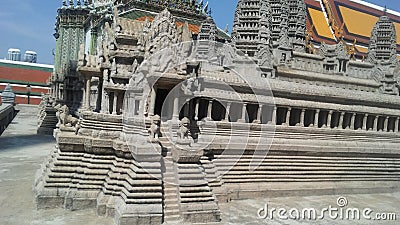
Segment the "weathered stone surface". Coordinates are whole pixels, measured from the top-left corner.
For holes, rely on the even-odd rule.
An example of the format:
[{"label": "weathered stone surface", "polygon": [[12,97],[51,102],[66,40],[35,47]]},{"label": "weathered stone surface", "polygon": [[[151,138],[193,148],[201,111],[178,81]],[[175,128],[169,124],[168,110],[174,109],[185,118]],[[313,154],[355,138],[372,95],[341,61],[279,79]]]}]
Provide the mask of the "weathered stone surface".
[{"label": "weathered stone surface", "polygon": [[[73,71],[68,82],[77,81],[78,90],[72,90],[62,97],[59,88],[63,80],[53,81],[52,101],[44,102],[40,116],[44,128],[50,128],[51,107],[58,108],[59,128],[54,131],[57,142],[55,149],[39,171],[34,188],[38,207],[61,206],[72,210],[90,207],[96,208],[99,214],[114,217],[116,224],[158,224],[164,222],[212,223],[221,221],[220,203],[234,199],[257,198],[265,195],[355,193],[397,190],[400,176],[400,153],[397,149],[400,143],[399,62],[394,60],[393,37],[382,38],[389,32],[394,35],[391,21],[383,16],[374,28],[368,62],[356,61],[350,51],[352,47],[339,37],[335,45],[321,43],[318,49],[313,46],[305,29],[304,2],[300,0],[282,1],[253,1],[243,0],[238,3],[233,32],[233,43],[218,37],[218,31],[211,17],[207,17],[205,12],[182,14],[174,6],[164,7],[163,3],[133,1],[118,5],[99,3],[77,11],[83,17],[90,15],[91,24],[98,24],[90,32],[92,42],[90,46],[79,46],[78,63],[72,57],[66,71]],[[132,20],[126,14],[135,8],[147,6],[155,13],[154,20]],[[189,14],[201,24],[198,36],[190,34],[187,18]],[[60,17],[68,17],[75,7],[64,7],[59,11]],[[190,3],[175,2],[181,8]],[[187,21],[181,26],[176,25],[181,19]],[[62,44],[69,38],[62,36]]]}]

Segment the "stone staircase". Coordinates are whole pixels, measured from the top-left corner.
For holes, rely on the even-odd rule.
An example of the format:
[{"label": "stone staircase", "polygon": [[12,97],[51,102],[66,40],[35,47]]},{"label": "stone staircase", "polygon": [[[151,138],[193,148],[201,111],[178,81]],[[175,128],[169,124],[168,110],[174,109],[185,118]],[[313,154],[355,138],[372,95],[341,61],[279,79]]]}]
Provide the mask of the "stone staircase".
[{"label": "stone staircase", "polygon": [[[179,197],[178,182],[177,178],[176,169],[172,158],[171,151],[172,144],[169,142],[168,138],[164,136],[159,138],[161,144],[163,148],[165,155],[163,159],[165,170],[163,174],[163,185],[164,203],[163,208],[164,206],[164,222],[173,224],[175,223],[179,223],[182,219],[180,215],[179,202],[180,202]],[[163,133],[165,133],[165,129],[162,129]]]}]

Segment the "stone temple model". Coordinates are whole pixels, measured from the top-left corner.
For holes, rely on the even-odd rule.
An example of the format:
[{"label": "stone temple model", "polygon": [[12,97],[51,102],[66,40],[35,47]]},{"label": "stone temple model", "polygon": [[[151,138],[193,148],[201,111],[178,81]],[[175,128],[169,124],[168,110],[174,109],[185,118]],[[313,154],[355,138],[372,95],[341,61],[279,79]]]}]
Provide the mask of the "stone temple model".
[{"label": "stone temple model", "polygon": [[57,44],[55,69],[51,81],[52,93],[43,97],[39,126],[48,132],[55,122],[54,135],[57,141],[55,148],[38,173],[34,185],[37,208],[63,207],[73,210],[92,207],[97,209],[97,214],[113,217],[116,224],[159,224],[171,221],[198,222],[221,222],[219,202],[282,193],[310,194],[388,191],[398,188],[400,179],[400,132],[399,128],[400,108],[399,93],[400,67],[396,52],[396,31],[390,19],[384,11],[372,31],[367,56],[361,60],[352,56],[351,46],[340,37],[336,44],[312,43],[306,24],[305,4],[303,0],[238,0],[231,37],[215,26],[206,3],[194,1],[106,0],[76,2],[65,0],[58,12],[56,31]]}]

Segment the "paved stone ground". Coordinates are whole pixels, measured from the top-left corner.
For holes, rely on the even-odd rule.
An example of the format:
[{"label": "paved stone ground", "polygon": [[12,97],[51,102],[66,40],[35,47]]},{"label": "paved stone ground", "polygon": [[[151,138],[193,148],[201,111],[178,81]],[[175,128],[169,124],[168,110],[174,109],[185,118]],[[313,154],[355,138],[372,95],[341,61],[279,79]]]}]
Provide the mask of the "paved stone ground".
[{"label": "paved stone ground", "polygon": [[[17,106],[20,110],[17,116],[0,138],[0,225],[73,225],[77,224],[98,225],[114,224],[112,218],[97,217],[93,209],[73,211],[61,209],[39,210],[35,209],[32,187],[36,171],[54,146],[54,139],[50,136],[36,136],[36,120],[37,108],[30,106]],[[243,224],[247,225],[264,224],[363,224],[400,224],[400,192],[381,194],[359,194],[343,195],[347,198],[348,204],[345,208],[357,208],[361,209],[368,208],[374,211],[369,216],[374,217],[376,212],[387,213],[396,213],[397,221],[359,220],[353,220],[329,219],[328,213],[324,213],[328,218],[321,220],[279,220],[276,211],[273,219],[258,219],[257,214],[258,210],[268,203],[269,211],[271,207],[288,209],[296,208],[300,211],[304,208],[315,208],[319,216],[322,209],[330,206],[338,207],[336,202],[339,195],[300,197],[261,198],[248,200],[233,201],[229,203],[220,204],[222,215],[222,224]]]},{"label": "paved stone ground", "polygon": [[36,121],[37,108],[33,106],[20,105],[16,108],[20,110],[13,122],[9,126],[0,138],[0,225],[71,225],[75,224],[98,225],[103,225],[113,224],[112,218],[97,217],[94,209],[79,211],[71,211],[62,209],[36,210],[34,202],[34,196],[32,191],[32,187],[36,171],[48,155],[55,143],[53,136],[44,136],[36,135],[37,119]]}]

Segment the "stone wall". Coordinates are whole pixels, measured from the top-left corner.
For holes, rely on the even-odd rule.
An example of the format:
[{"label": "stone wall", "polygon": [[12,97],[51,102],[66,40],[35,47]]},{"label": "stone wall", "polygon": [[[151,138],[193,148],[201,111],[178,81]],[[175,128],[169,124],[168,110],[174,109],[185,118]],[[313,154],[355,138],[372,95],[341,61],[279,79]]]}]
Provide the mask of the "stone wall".
[{"label": "stone wall", "polygon": [[13,119],[16,113],[14,108],[13,105],[9,104],[2,104],[4,105],[0,105],[0,136],[3,132],[11,122]]}]

